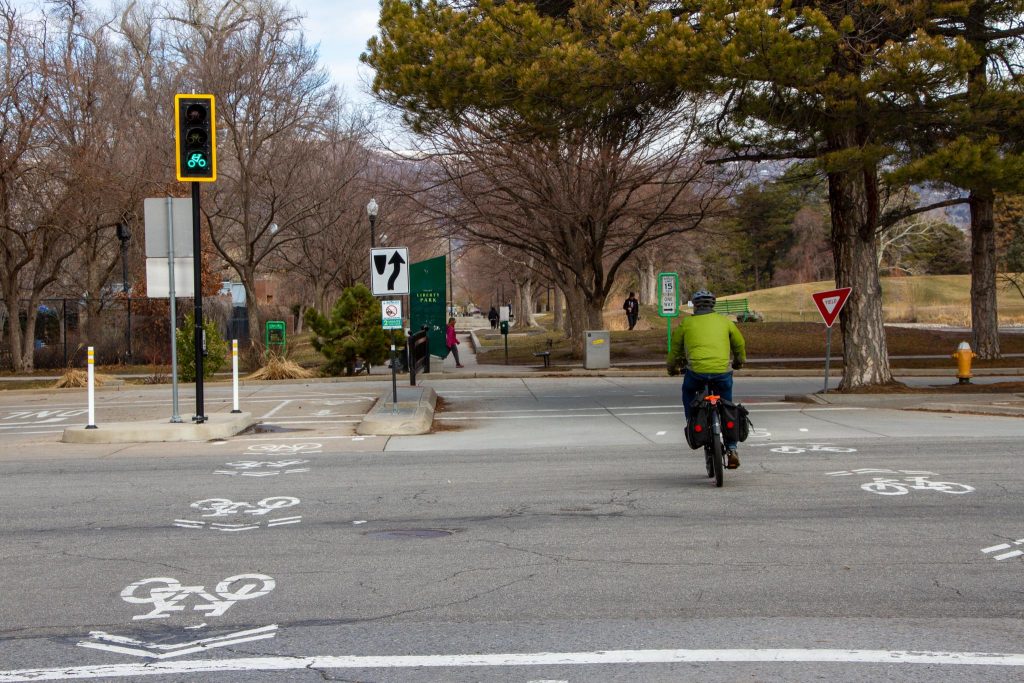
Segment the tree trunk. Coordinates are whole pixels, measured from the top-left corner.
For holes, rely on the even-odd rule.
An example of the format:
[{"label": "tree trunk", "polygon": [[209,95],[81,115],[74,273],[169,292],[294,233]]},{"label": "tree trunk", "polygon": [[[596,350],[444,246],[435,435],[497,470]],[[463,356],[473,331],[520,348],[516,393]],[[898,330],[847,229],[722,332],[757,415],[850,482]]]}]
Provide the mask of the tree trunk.
[{"label": "tree trunk", "polygon": [[973,350],[980,359],[996,359],[1001,357],[998,332],[998,314],[997,307],[994,205],[994,193],[972,192],[970,199],[971,221],[971,317],[973,337]]},{"label": "tree trunk", "polygon": [[20,315],[19,302],[16,297],[7,297],[6,304],[9,318],[8,337],[11,355],[12,368],[16,373],[24,370],[23,364],[22,341],[20,322]]},{"label": "tree trunk", "polygon": [[517,293],[519,296],[519,306],[521,313],[522,324],[528,327],[533,328],[538,327],[535,316],[535,307],[533,303],[533,278],[529,278],[517,285]]},{"label": "tree trunk", "polygon": [[556,286],[553,293],[554,297],[553,305],[554,309],[553,318],[553,329],[558,330],[564,330],[564,297],[561,288]]},{"label": "tree trunk", "polygon": [[248,329],[250,341],[250,347],[260,350],[263,350],[263,339],[261,334],[259,316],[259,305],[256,298],[254,277],[250,277],[248,274],[242,278],[246,294],[246,305],[248,317]]},{"label": "tree trunk", "polygon": [[[26,313],[26,322],[24,331],[22,335],[21,350],[22,359],[20,369],[24,371],[32,371],[34,368],[35,333],[40,297],[36,294],[30,300]],[[14,350],[12,344],[12,361],[14,358]]]},{"label": "tree trunk", "polygon": [[642,275],[642,282],[641,291],[646,290],[645,298],[641,300],[641,304],[652,305],[657,305],[658,290],[657,275],[655,271],[655,265],[653,260],[648,260]]},{"label": "tree trunk", "polygon": [[584,346],[584,331],[588,326],[588,314],[585,300],[581,292],[577,289],[567,289],[564,293],[566,301],[565,333],[570,342],[570,347],[575,358],[582,358]]},{"label": "tree trunk", "polygon": [[876,256],[877,198],[877,173],[873,166],[863,169],[833,171],[829,173],[829,199],[832,216],[832,243],[837,286],[853,288],[840,317],[843,338],[843,375],[839,390],[850,390],[893,382],[889,361],[883,321],[882,298]]}]

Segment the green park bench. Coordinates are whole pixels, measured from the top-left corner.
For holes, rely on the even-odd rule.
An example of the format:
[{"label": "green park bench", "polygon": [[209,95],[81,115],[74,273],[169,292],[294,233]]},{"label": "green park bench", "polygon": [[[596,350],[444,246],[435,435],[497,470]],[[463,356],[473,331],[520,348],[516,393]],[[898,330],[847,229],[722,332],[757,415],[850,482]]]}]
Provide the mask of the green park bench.
[{"label": "green park bench", "polygon": [[718,300],[715,305],[714,309],[716,313],[727,314],[745,314],[751,312],[748,303],[748,299],[733,299],[729,300]]}]

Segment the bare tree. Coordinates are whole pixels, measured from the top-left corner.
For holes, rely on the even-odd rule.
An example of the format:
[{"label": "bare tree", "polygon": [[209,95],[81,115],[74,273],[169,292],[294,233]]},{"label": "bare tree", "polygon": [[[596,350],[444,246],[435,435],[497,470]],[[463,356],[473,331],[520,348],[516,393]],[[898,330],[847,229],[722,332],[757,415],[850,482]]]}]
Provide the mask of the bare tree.
[{"label": "bare tree", "polygon": [[569,330],[577,353],[582,352],[584,330],[603,327],[603,308],[621,270],[637,250],[693,229],[720,208],[720,197],[726,186],[721,177],[730,169],[707,164],[708,152],[700,147],[695,122],[700,109],[694,105],[651,116],[643,125],[619,137],[583,132],[568,140],[511,140],[486,120],[463,118],[457,126],[436,126],[427,139],[432,150],[429,183],[422,200],[428,210],[458,224],[466,241],[499,244],[537,261],[567,298]]},{"label": "bare tree", "polygon": [[161,169],[150,152],[156,131],[144,125],[151,120],[140,107],[136,70],[131,50],[115,39],[109,24],[87,14],[79,0],[64,0],[57,9],[63,25],[61,40],[51,40],[52,62],[61,68],[52,70],[53,93],[45,122],[51,150],[62,180],[61,212],[55,218],[76,243],[76,250],[62,277],[61,285],[76,296],[84,296],[86,338],[98,345],[104,332],[100,313],[119,288],[108,287],[114,273],[119,272],[120,252],[115,230],[119,223],[128,224],[138,236],[143,232],[139,214],[146,190],[158,185]]},{"label": "bare tree", "polygon": [[[15,371],[28,370],[34,368],[34,348],[35,326],[39,305],[45,291],[59,276],[62,266],[76,246],[55,219],[60,213],[60,201],[64,188],[58,175],[45,125],[47,113],[53,95],[52,75],[54,68],[46,49],[48,24],[45,18],[32,22],[26,21],[11,4],[4,2],[0,7],[0,42],[4,47],[0,64],[0,292],[10,317],[7,337]],[[23,328],[18,323],[21,314],[26,322]]]},{"label": "bare tree", "polygon": [[319,210],[295,225],[295,229],[301,238],[287,243],[278,252],[279,265],[292,275],[304,281],[314,308],[324,314],[330,306],[330,298],[360,280],[368,268],[368,251],[352,247],[364,243],[369,246],[365,208],[367,193],[364,180],[370,157],[365,137],[366,129],[365,122],[357,119],[346,122],[339,120],[328,132],[323,144],[319,148],[310,150],[314,163],[306,166],[307,184],[322,194]]},{"label": "bare tree", "polygon": [[179,28],[174,40],[181,60],[197,59],[198,78],[193,85],[217,96],[218,156],[218,181],[208,190],[203,210],[210,223],[210,238],[218,253],[238,275],[246,290],[250,339],[256,344],[260,338],[255,281],[266,260],[290,243],[308,238],[309,221],[325,206],[325,192],[309,183],[309,164],[316,163],[315,148],[324,145],[339,102],[326,70],[319,64],[316,48],[307,44],[301,32],[300,16],[277,0],[186,0],[171,16]]}]

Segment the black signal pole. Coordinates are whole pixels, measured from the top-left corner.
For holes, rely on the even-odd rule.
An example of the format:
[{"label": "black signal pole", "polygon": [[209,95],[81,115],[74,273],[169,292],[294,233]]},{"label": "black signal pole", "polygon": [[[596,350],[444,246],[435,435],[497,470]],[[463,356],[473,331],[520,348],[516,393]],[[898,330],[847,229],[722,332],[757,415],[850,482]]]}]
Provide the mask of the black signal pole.
[{"label": "black signal pole", "polygon": [[194,349],[196,380],[196,413],[193,417],[193,422],[200,423],[207,421],[204,411],[204,399],[203,386],[204,379],[203,364],[205,348],[205,339],[203,325],[201,244],[200,215],[200,189],[201,183],[192,181],[193,252],[194,268]]}]

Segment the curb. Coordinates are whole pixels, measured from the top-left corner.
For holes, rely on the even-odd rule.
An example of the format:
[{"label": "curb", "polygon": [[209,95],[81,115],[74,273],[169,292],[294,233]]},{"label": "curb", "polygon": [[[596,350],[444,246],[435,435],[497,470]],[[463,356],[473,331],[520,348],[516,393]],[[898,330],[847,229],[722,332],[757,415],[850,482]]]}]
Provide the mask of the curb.
[{"label": "curb", "polygon": [[[432,427],[437,399],[437,395],[434,389],[429,387],[403,388],[407,396],[406,400],[399,400],[396,406],[392,401],[392,394],[390,390],[382,393],[357,427],[356,433],[360,435],[386,436],[415,435],[428,433]],[[420,390],[416,399],[412,397],[416,389]]]},{"label": "curb", "polygon": [[206,423],[198,424],[190,422],[172,423],[166,420],[157,420],[101,424],[95,429],[87,429],[83,426],[69,427],[65,429],[61,440],[65,443],[94,444],[201,441],[230,438],[254,425],[251,412],[236,413],[220,413],[209,415]]},{"label": "curb", "polygon": [[983,404],[930,403],[904,408],[906,410],[968,414],[1015,417],[1024,417],[1024,407],[1003,405]]}]

